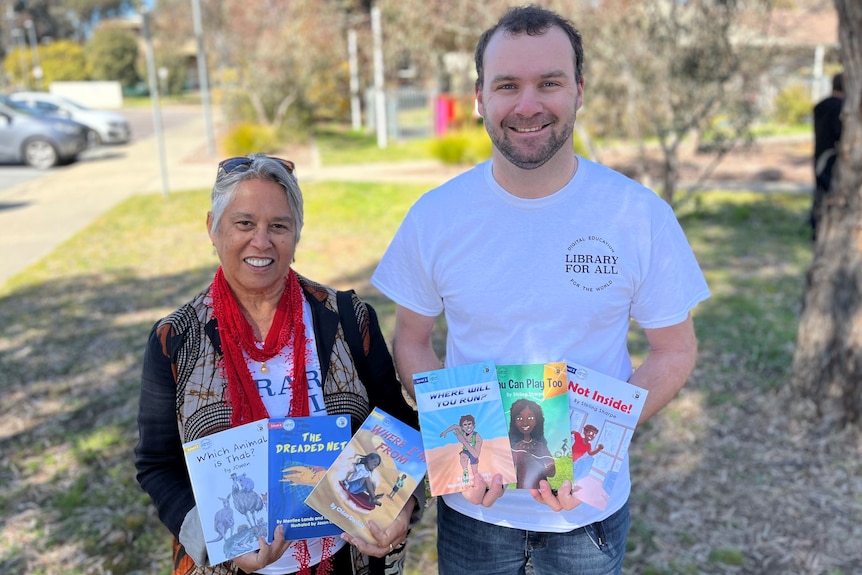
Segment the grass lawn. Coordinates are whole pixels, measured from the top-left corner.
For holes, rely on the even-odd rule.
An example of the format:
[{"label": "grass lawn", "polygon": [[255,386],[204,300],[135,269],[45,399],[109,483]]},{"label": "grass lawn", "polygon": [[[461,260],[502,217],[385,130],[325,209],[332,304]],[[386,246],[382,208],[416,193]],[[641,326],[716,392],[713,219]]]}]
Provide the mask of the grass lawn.
[{"label": "grass lawn", "polygon": [[[209,197],[204,190],[183,193],[134,197],[119,205],[50,255],[9,282],[0,294],[0,391],[4,397],[0,414],[0,572],[51,575],[112,573],[169,574],[169,537],[135,481],[132,450],[137,439],[136,416],[140,360],[151,324],[206,286],[218,264],[203,227]],[[651,452],[672,451],[677,440],[668,430],[704,425],[739,401],[741,391],[771,392],[788,379],[803,279],[812,252],[806,225],[807,196],[711,192],[698,195],[679,214],[711,285],[713,297],[698,308],[695,317],[701,344],[701,361],[689,390],[644,429],[642,440],[633,444],[633,468],[637,474]],[[408,207],[428,186],[315,182],[305,185],[306,227],[298,249],[296,269],[314,279],[340,287],[354,287],[376,305],[388,337],[393,326],[392,307],[369,286],[367,279]],[[710,573],[710,561],[748,560],[745,549],[717,547],[704,560],[692,555],[677,568],[658,559],[660,527],[645,516],[632,526],[630,573]],[[432,510],[415,532],[409,573],[435,573]],[[643,339],[632,335],[634,349],[643,351]],[[645,499],[633,499],[633,508],[649,504]],[[694,404],[700,418],[690,419]]]},{"label": "grass lawn", "polygon": [[336,165],[428,159],[432,159],[432,139],[412,139],[404,141],[393,141],[389,140],[387,148],[383,149],[378,148],[376,134],[364,131],[359,133],[346,127],[335,125],[321,125],[314,130],[314,138],[325,165]]}]

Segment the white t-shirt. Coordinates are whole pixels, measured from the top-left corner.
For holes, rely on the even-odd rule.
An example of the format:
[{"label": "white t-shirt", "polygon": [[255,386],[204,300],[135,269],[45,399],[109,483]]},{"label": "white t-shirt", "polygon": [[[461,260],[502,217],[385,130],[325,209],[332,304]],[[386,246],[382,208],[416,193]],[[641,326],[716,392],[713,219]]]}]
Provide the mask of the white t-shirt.
[{"label": "white t-shirt", "polygon": [[[283,417],[288,415],[292,394],[290,385],[293,372],[293,352],[287,348],[266,362],[267,373],[261,371],[262,364],[246,358],[251,373],[266,408],[271,417]],[[306,371],[308,382],[309,408],[310,415],[326,414],[323,398],[323,383],[321,379],[322,374],[317,351],[310,306],[303,298],[303,318],[306,334]]]},{"label": "white t-shirt", "polygon": [[[448,326],[446,366],[492,360],[499,364],[536,363],[567,359],[626,381],[633,371],[626,343],[631,317],[645,328],[667,327],[683,321],[694,306],[710,294],[698,264],[670,206],[649,189],[602,165],[580,158],[577,172],[564,188],[541,199],[522,199],[509,194],[493,178],[491,161],[485,162],[422,196],[409,211],[370,282],[394,302],[422,315],[433,317],[444,311]],[[447,504],[464,514],[487,522],[529,530],[563,532],[603,519],[619,509],[629,497],[630,478],[626,459],[604,512],[583,504],[570,512],[556,513],[534,501],[527,490],[510,490],[490,508],[471,505],[459,494],[445,496]]]}]

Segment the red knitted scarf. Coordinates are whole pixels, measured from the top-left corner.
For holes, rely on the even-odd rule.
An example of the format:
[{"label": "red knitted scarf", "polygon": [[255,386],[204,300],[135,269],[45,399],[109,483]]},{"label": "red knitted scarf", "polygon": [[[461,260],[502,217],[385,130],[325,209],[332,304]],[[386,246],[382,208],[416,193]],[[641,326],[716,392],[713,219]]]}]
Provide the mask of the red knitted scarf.
[{"label": "red knitted scarf", "polygon": [[254,361],[265,362],[278,354],[288,345],[294,355],[289,416],[298,417],[309,415],[306,368],[306,338],[303,320],[303,294],[295,273],[291,268],[285,282],[285,288],[278,305],[275,316],[262,349],[257,346],[251,325],[246,319],[224,276],[223,269],[218,267],[211,289],[214,316],[217,320],[223,354],[220,366],[228,383],[225,398],[232,410],[231,425],[236,426],[270,416],[254,383],[243,352]]},{"label": "red knitted scarf", "polygon": [[[245,355],[257,362],[264,362],[279,354],[288,344],[294,353],[293,370],[291,384],[291,401],[288,415],[292,417],[309,416],[306,367],[306,346],[307,342],[303,317],[303,295],[295,272],[291,269],[285,280],[285,288],[278,305],[275,316],[262,349],[257,346],[252,328],[243,314],[224,276],[223,269],[218,267],[211,289],[214,316],[217,320],[223,354],[220,366],[227,381],[226,401],[232,408],[231,423],[233,427],[270,416],[259,394],[248,367]],[[317,571],[322,575],[329,574],[332,568],[332,551],[335,541],[331,536],[323,539],[321,561]],[[299,575],[310,575],[310,555],[305,540],[297,542],[294,556],[300,564]]]}]

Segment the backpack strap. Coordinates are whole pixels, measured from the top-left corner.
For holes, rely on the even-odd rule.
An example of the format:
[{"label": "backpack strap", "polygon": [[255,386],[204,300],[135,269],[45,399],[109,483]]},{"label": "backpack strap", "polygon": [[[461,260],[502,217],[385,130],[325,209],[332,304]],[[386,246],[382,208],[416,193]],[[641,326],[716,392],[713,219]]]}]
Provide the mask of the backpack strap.
[{"label": "backpack strap", "polygon": [[[364,342],[367,337],[368,325],[368,313],[365,303],[355,296],[355,290],[337,291],[336,298],[339,316],[345,338],[358,373],[360,380],[367,385],[370,383],[370,375],[368,371],[367,352]],[[360,322],[364,324],[364,331],[360,326]]]}]

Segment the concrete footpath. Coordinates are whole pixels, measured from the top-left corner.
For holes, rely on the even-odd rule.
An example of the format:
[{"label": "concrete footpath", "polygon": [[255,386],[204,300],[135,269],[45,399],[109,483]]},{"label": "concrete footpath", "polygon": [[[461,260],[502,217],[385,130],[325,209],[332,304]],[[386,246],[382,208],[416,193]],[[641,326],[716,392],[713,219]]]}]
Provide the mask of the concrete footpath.
[{"label": "concrete footpath", "polygon": [[[78,162],[51,169],[46,175],[3,191],[0,203],[0,253],[2,257],[0,268],[0,285],[51,252],[59,245],[87,226],[97,217],[126,198],[139,193],[162,192],[162,180],[157,142],[153,136],[124,146],[103,147],[86,152]],[[190,162],[185,158],[206,155],[206,145],[204,119],[202,114],[200,120],[190,121],[163,134],[169,187],[178,190],[210,187],[215,176],[216,159],[203,162]]]},{"label": "concrete footpath", "polygon": [[[164,188],[157,139],[153,136],[120,147],[104,147],[86,152],[77,163],[51,169],[46,175],[3,191],[0,197],[0,286],[29,266],[51,253],[56,247],[83,229],[104,212],[132,195],[146,193],[162,193]],[[177,127],[163,131],[167,186],[170,191],[210,188],[215,180],[218,158],[207,155],[205,120],[202,112],[199,118],[187,121]],[[336,166],[323,169],[307,151],[301,159],[297,158],[299,184],[322,179],[361,181],[409,181],[439,183],[462,171],[462,167],[444,166],[432,161],[406,162],[388,165]]]}]

